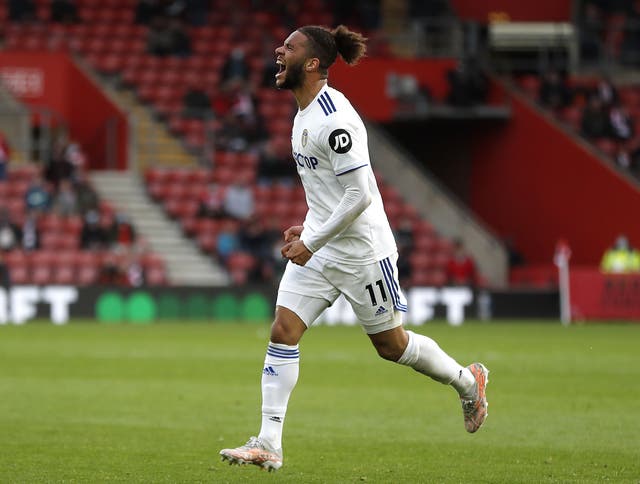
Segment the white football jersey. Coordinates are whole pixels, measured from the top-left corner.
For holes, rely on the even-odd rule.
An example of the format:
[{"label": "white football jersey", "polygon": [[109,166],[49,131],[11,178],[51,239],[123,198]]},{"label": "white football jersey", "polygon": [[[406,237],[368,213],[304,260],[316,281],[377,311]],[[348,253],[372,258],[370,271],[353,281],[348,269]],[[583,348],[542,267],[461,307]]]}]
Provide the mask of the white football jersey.
[{"label": "white football jersey", "polygon": [[393,234],[383,206],[382,200],[370,163],[366,130],[360,117],[343,94],[326,85],[305,109],[299,110],[294,120],[292,135],[292,150],[298,173],[304,187],[308,209],[303,225],[305,233],[318,231],[338,205],[345,191],[339,181],[339,176],[355,169],[367,170],[372,201],[366,210],[349,226],[316,252],[317,255],[330,260],[357,265],[374,263],[394,254],[397,250]]}]

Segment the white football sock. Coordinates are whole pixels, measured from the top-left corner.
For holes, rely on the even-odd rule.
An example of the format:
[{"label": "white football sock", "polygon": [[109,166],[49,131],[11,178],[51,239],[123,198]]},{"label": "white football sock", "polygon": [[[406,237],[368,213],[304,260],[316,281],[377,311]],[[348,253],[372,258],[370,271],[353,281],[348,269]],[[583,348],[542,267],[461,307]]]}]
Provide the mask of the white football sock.
[{"label": "white football sock", "polygon": [[270,342],[267,349],[262,378],[262,426],[258,437],[276,449],[282,449],[282,431],[289,398],[291,393],[297,382],[299,371],[299,350],[298,345],[292,346]]},{"label": "white football sock", "polygon": [[467,397],[473,396],[473,392],[475,381],[474,377],[468,369],[461,366],[441,349],[435,341],[428,337],[408,330],[409,342],[403,354],[397,363],[411,367],[418,372],[428,376],[439,382],[453,386],[458,392],[460,396]]}]

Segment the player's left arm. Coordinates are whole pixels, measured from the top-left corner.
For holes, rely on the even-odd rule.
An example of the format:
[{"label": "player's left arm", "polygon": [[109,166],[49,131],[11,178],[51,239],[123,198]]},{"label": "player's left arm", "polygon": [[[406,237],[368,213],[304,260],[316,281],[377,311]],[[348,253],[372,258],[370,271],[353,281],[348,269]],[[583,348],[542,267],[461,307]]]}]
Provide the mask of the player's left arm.
[{"label": "player's left arm", "polygon": [[296,264],[303,265],[311,258],[313,252],[315,252],[353,223],[371,203],[372,197],[369,185],[368,172],[365,165],[344,173],[337,177],[344,189],[344,193],[338,205],[323,225],[313,234],[306,235],[303,231],[300,239],[284,246],[281,254]]}]

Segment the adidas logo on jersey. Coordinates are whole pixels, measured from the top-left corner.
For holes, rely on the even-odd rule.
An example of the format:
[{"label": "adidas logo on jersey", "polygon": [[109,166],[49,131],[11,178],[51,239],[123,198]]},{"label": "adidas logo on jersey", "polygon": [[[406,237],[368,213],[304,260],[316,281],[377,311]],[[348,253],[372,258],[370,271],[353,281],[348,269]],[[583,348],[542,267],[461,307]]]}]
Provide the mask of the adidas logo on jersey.
[{"label": "adidas logo on jersey", "polygon": [[378,316],[383,314],[387,312],[387,309],[380,305],[375,314],[375,316]]},{"label": "adidas logo on jersey", "polygon": [[272,366],[268,366],[263,369],[263,374],[269,376],[278,376],[278,373],[274,370]]}]

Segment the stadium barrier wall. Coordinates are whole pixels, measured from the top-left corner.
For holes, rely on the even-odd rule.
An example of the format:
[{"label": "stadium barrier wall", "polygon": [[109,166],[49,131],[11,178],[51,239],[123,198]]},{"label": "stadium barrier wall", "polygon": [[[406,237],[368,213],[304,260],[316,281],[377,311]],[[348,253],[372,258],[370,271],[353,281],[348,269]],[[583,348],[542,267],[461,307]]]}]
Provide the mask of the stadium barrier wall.
[{"label": "stadium barrier wall", "polygon": [[577,321],[598,319],[599,320],[632,320],[640,323],[640,274],[604,274],[596,268],[586,267],[572,267],[570,273],[570,297],[571,319]]},{"label": "stadium barrier wall", "polygon": [[[31,52],[12,51],[0,53],[0,76],[12,94],[27,106],[46,108],[61,117],[69,128],[70,137],[79,142],[88,155],[89,168],[94,169],[125,169],[128,164],[128,122],[125,114],[104,95],[100,88],[80,70],[66,53]],[[116,143],[114,160],[109,159],[112,149],[113,137]]]},{"label": "stadium barrier wall", "polygon": [[[55,324],[64,324],[71,320],[94,320],[104,323],[133,323],[144,324],[166,321],[197,321],[259,323],[268,323],[274,318],[275,290],[266,286],[261,286],[226,289],[214,289],[187,287],[125,289],[104,287],[44,286],[15,286],[8,288],[0,288],[0,324],[24,324],[32,320],[48,320]],[[487,320],[505,318],[538,318],[559,319],[558,291],[474,291],[466,287],[446,287],[442,288],[414,287],[406,291],[409,309],[405,322],[410,325],[422,325],[433,319],[447,319],[451,325],[459,325],[469,318]],[[320,319],[319,324],[334,325],[338,324],[357,325],[356,317],[345,300],[339,299]]]},{"label": "stadium barrier wall", "polygon": [[470,205],[474,211],[502,236],[511,238],[529,264],[547,264],[551,262],[557,241],[565,238],[572,250],[571,262],[580,265],[598,265],[603,254],[618,234],[625,233],[632,242],[640,243],[640,225],[629,218],[633,208],[640,206],[640,193],[630,180],[598,157],[586,143],[571,136],[518,93],[511,92],[512,118],[508,123],[477,129],[470,140],[472,161]]}]

